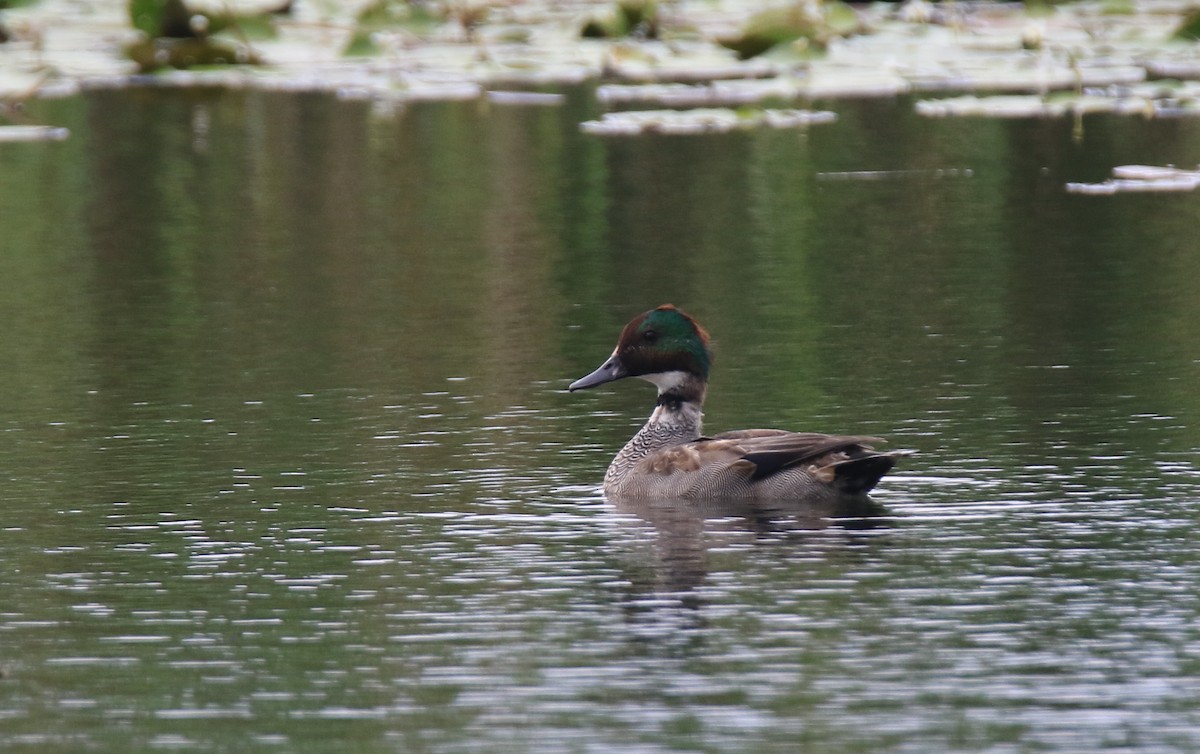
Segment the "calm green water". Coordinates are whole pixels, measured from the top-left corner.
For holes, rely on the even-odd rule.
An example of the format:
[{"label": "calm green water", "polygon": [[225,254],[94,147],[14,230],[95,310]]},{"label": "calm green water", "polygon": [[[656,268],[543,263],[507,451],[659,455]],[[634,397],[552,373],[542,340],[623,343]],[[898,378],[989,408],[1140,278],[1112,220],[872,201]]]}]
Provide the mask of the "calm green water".
[{"label": "calm green water", "polygon": [[[0,747],[6,751],[471,752],[960,752],[1194,751],[1200,747],[1200,566],[1194,530],[1200,517],[1200,266],[1200,195],[1069,197],[1064,182],[1100,180],[1124,162],[1200,164],[1200,123],[1089,118],[1079,142],[1067,122],[918,119],[908,102],[834,103],[840,122],[798,132],[603,141],[577,133],[578,122],[594,115],[588,92],[573,93],[562,108],[427,105],[388,115],[330,97],[148,90],[31,104],[32,116],[73,129],[66,143],[0,145],[0,495]],[[650,410],[652,388],[639,382],[571,396],[563,388],[605,358],[626,318],[667,300],[691,310],[714,334],[718,357],[707,417],[711,430],[758,426],[878,434],[917,452],[877,489],[885,517],[842,523],[796,514],[754,522],[720,507],[614,509],[598,491],[605,464]],[[907,170],[878,180],[848,180],[840,173]]]}]

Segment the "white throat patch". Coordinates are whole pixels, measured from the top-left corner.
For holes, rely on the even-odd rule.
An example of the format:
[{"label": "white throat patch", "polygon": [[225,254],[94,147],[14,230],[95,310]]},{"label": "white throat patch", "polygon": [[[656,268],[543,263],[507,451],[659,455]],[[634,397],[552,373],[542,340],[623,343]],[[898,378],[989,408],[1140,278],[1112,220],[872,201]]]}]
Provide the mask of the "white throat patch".
[{"label": "white throat patch", "polygon": [[690,377],[689,373],[682,371],[671,371],[661,373],[641,375],[641,378],[655,384],[658,388],[659,396],[674,388],[682,386]]}]

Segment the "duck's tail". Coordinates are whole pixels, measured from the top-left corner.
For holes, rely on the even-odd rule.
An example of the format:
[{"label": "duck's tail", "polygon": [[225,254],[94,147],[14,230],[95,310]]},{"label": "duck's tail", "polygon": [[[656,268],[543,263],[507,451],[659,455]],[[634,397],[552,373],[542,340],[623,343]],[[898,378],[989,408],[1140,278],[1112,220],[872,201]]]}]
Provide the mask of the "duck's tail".
[{"label": "duck's tail", "polygon": [[883,476],[893,468],[898,458],[908,454],[902,451],[881,453],[868,450],[861,455],[834,462],[825,468],[833,473],[832,485],[844,494],[851,495],[864,495],[870,492],[879,482]]}]

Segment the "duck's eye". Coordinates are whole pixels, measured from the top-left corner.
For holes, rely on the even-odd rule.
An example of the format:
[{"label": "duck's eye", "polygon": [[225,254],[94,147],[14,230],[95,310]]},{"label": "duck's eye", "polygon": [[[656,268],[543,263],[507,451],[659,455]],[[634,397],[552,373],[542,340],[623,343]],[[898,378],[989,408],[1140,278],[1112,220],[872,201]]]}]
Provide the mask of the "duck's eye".
[{"label": "duck's eye", "polygon": [[655,342],[658,338],[658,333],[653,330],[645,330],[642,336],[644,341],[651,343]]}]

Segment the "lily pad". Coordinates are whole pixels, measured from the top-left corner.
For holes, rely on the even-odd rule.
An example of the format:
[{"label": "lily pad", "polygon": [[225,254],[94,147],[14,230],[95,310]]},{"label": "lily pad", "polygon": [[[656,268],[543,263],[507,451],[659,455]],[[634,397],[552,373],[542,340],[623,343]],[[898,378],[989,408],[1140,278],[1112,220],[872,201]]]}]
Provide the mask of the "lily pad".
[{"label": "lily pad", "polygon": [[721,81],[704,84],[687,84],[677,83],[634,85],[605,85],[598,88],[596,94],[598,100],[604,105],[614,105],[630,103],[650,103],[674,107],[687,107],[752,104],[769,99],[792,100],[800,93],[800,83],[789,77],[776,78]]},{"label": "lily pad", "polygon": [[761,127],[780,128],[796,128],[816,124],[834,122],[837,114],[827,111],[791,110],[757,110],[741,111],[728,108],[699,108],[687,110],[624,111],[604,114],[600,120],[586,121],[579,126],[585,133],[608,136],[626,136],[650,133],[677,135],[695,135],[747,130]]},{"label": "lily pad", "polygon": [[134,43],[127,48],[127,53],[144,73],[167,67],[181,69],[202,66],[244,64],[255,64],[261,62],[256,53],[247,46],[213,37],[180,39],[168,38],[147,39]]},{"label": "lily pad", "polygon": [[[290,8],[290,0],[283,0],[275,5],[262,7],[253,12],[239,14],[225,4],[215,8],[197,0],[131,0],[129,6],[130,20],[134,28],[144,33],[143,39],[128,45],[125,51],[143,73],[167,67],[180,69],[208,65],[255,64],[262,60],[245,42],[250,39],[271,39],[276,33],[270,15]],[[225,29],[232,29],[234,38],[224,40],[218,36]]]},{"label": "lily pad", "polygon": [[1064,102],[1049,102],[1043,97],[1032,95],[1015,95],[982,97],[967,95],[962,97],[918,101],[915,106],[917,113],[928,117],[974,116],[1009,118],[1055,117],[1067,114],[1069,110]]},{"label": "lily pad", "polygon": [[[1089,92],[1090,87],[1129,86],[1148,78],[1200,79],[1195,43],[1171,38],[1184,22],[1188,5],[1184,0],[1143,0],[1132,7],[1133,13],[1111,14],[1102,0],[1060,4],[1037,14],[1024,4],[981,2],[842,5],[834,0],[695,0],[655,6],[658,30],[614,39],[580,39],[581,13],[645,0],[594,0],[586,4],[484,0],[369,0],[299,3],[284,17],[266,10],[290,8],[288,0],[53,0],[4,10],[4,22],[17,39],[0,47],[0,71],[49,71],[34,97],[81,88],[124,86],[133,67],[126,57],[115,55],[112,40],[127,40],[135,23],[149,39],[130,50],[142,70],[240,62],[267,64],[235,74],[164,74],[182,86],[204,85],[353,91],[353,96],[388,102],[405,99],[403,82],[415,76],[437,85],[411,92],[412,96],[481,97],[486,89],[535,88],[588,81],[631,84],[688,84],[694,87],[621,94],[605,91],[601,99],[625,97],[667,107],[734,106],[833,97],[890,96],[911,91],[1035,95],[1036,100],[922,105],[927,114],[993,114],[1054,116],[1083,112],[1146,112],[1155,117],[1190,116],[1195,108],[1188,98],[1154,97],[1138,102],[1127,95]],[[720,46],[736,38],[748,43],[765,38],[765,53],[741,61],[753,51]],[[1068,104],[1046,94],[1057,90],[1083,98]],[[80,12],[63,13],[64,2]],[[228,22],[224,38],[215,31]]]},{"label": "lily pad", "polygon": [[444,21],[427,4],[398,2],[394,0],[373,0],[361,7],[353,23],[353,32],[343,54],[347,56],[358,57],[377,55],[385,51],[378,41],[379,37],[403,32],[420,39]]},{"label": "lily pad", "polygon": [[189,38],[197,36],[197,31],[191,21],[194,15],[183,0],[131,0],[129,4],[131,22],[134,28],[139,30],[151,38],[165,37],[178,38]]},{"label": "lily pad", "polygon": [[644,39],[656,39],[659,35],[658,7],[655,0],[619,0],[612,7],[590,18],[584,25],[580,35],[586,38],[619,38],[631,36]]},{"label": "lily pad", "polygon": [[739,59],[744,60],[755,57],[781,45],[802,40],[823,48],[832,38],[853,34],[860,30],[861,23],[856,12],[849,6],[836,0],[828,0],[824,2],[795,2],[786,6],[769,8],[752,15],[738,33],[719,37],[716,42],[737,53]]},{"label": "lily pad", "polygon": [[485,92],[487,99],[490,103],[500,105],[527,106],[558,106],[565,103],[565,95],[558,93],[504,90],[493,90]]},{"label": "lily pad", "polygon": [[1067,183],[1066,190],[1070,193],[1089,195],[1111,195],[1120,193],[1175,192],[1188,192],[1200,188],[1200,170],[1187,170],[1168,166],[1128,165],[1113,168],[1113,178],[1101,183]]},{"label": "lily pad", "polygon": [[1193,57],[1174,57],[1155,57],[1144,62],[1149,76],[1156,78],[1175,79],[1200,79],[1200,59]]},{"label": "lily pad", "polygon": [[45,72],[37,73],[25,73],[17,71],[0,69],[0,99],[12,101],[21,101],[32,97],[38,94],[40,88],[48,77]]},{"label": "lily pad", "polygon": [[929,117],[984,117],[1007,118],[1059,117],[1101,113],[1150,117],[1200,116],[1200,98],[1191,96],[1157,96],[1146,91],[1110,89],[1097,91],[1086,91],[1078,95],[1064,94],[1048,97],[1033,95],[1006,95],[983,97],[968,95],[963,97],[917,101],[916,113]]},{"label": "lily pad", "polygon": [[1200,8],[1191,8],[1185,15],[1181,21],[1173,36],[1177,39],[1188,40],[1196,40],[1200,39]]},{"label": "lily pad", "polygon": [[62,141],[68,138],[70,134],[69,128],[61,127],[34,125],[5,125],[0,127],[0,142]]}]

